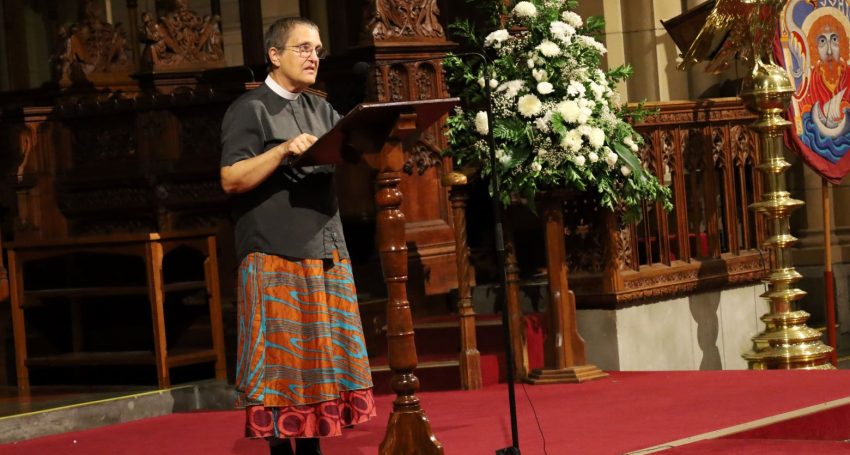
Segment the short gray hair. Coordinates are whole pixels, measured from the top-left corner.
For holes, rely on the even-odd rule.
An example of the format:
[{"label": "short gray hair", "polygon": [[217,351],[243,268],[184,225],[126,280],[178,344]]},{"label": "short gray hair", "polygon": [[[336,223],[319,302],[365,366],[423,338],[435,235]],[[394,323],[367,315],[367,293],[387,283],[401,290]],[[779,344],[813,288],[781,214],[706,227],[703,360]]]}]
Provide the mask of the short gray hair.
[{"label": "short gray hair", "polygon": [[282,48],[286,43],[293,28],[298,25],[303,25],[318,30],[318,25],[309,19],[301,17],[285,17],[275,21],[269,27],[264,36],[264,48],[267,61],[268,59],[268,53],[270,48]]}]

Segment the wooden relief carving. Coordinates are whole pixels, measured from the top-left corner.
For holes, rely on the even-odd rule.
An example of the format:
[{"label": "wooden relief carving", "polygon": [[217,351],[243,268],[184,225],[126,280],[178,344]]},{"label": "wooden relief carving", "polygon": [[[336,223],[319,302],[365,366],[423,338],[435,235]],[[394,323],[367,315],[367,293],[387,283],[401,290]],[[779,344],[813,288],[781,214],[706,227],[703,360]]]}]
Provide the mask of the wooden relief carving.
[{"label": "wooden relief carving", "polygon": [[143,55],[143,61],[147,70],[170,71],[211,68],[225,66],[224,53],[218,16],[200,16],[188,9],[187,0],[172,0],[167,14],[157,20],[148,12],[142,13],[142,22],[141,37],[145,44]]},{"label": "wooden relief carving", "polygon": [[644,143],[640,147],[638,154],[645,169],[652,174],[656,174],[657,166],[654,158],[655,156],[653,139],[651,133],[641,133]]},{"label": "wooden relief carving", "polygon": [[136,138],[132,121],[113,121],[107,122],[103,120],[96,122],[82,122],[77,124],[72,128],[73,136],[71,161],[73,166],[108,166],[107,162],[123,161],[135,158],[137,149]]},{"label": "wooden relief carving", "polygon": [[167,121],[167,117],[160,112],[154,111],[147,113],[140,113],[138,117],[139,128],[141,133],[147,140],[156,142],[157,139],[161,136],[162,132],[166,126]]},{"label": "wooden relief carving", "polygon": [[154,219],[150,218],[121,218],[113,217],[102,219],[84,219],[72,222],[71,230],[74,235],[88,236],[113,234],[117,232],[149,232],[159,230]]},{"label": "wooden relief carving", "polygon": [[199,115],[187,115],[181,120],[182,152],[183,156],[206,156],[217,157],[220,153],[220,127],[223,115]]},{"label": "wooden relief carving", "polygon": [[16,178],[18,184],[23,183],[24,178],[26,173],[35,173],[43,170],[34,169],[35,160],[32,156],[34,151],[38,146],[38,129],[37,125],[27,124],[20,130],[19,137],[19,149],[20,151],[17,163]]},{"label": "wooden relief carving", "polygon": [[390,101],[403,101],[408,99],[408,74],[406,69],[400,65],[395,65],[390,68],[388,76],[390,92]]},{"label": "wooden relief carving", "polygon": [[631,231],[628,227],[622,227],[617,233],[617,255],[618,269],[621,270],[630,269],[634,267],[632,250]]},{"label": "wooden relief carving", "polygon": [[19,155],[16,162],[16,179],[15,183],[17,204],[17,213],[15,219],[15,230],[20,231],[33,231],[38,229],[41,223],[38,207],[39,202],[38,191],[32,191],[37,182],[32,178],[35,174],[45,171],[37,168],[35,152],[40,145],[38,141],[38,126],[31,124],[27,124],[18,132]]},{"label": "wooden relief carving", "polygon": [[726,144],[725,131],[721,128],[711,128],[712,146],[712,159],[716,168],[726,168],[726,159],[724,151],[727,145]]},{"label": "wooden relief carving", "polygon": [[384,41],[396,39],[444,39],[445,35],[439,20],[439,9],[437,5],[437,0],[372,0],[368,10],[371,16],[366,23],[365,35],[377,41]]},{"label": "wooden relief carving", "polygon": [[604,271],[605,261],[605,237],[607,233],[607,229],[601,217],[595,201],[591,198],[582,197],[578,199],[564,202],[564,210],[565,238],[567,262],[570,272],[597,273]]},{"label": "wooden relief carving", "polygon": [[152,194],[147,186],[133,186],[131,187],[111,187],[76,190],[72,192],[68,191],[60,193],[60,200],[63,211],[71,213],[91,212],[95,210],[100,211],[119,211],[137,208],[151,207]]},{"label": "wooden relief carving", "polygon": [[742,164],[746,163],[752,159],[755,149],[755,139],[754,134],[751,129],[743,125],[733,125],[730,131],[731,139],[732,153],[736,161]]},{"label": "wooden relief carving", "polygon": [[663,164],[667,166],[668,169],[675,170],[677,162],[676,144],[675,137],[675,131],[665,130],[661,133],[662,159]]},{"label": "wooden relief carving", "polygon": [[437,98],[436,89],[436,78],[437,74],[433,66],[425,64],[418,66],[416,71],[416,75],[415,79],[418,99],[423,100]]},{"label": "wooden relief carving", "polygon": [[419,175],[423,175],[430,167],[437,167],[442,165],[442,159],[438,150],[436,150],[430,142],[419,141],[407,155],[403,169],[406,174],[411,175],[416,171]]},{"label": "wooden relief carving", "polygon": [[219,203],[225,203],[227,199],[217,179],[212,180],[181,182],[167,182],[157,185],[155,189],[156,197],[166,205],[171,206],[190,206],[193,204],[213,202]]},{"label": "wooden relief carving", "polygon": [[81,83],[104,83],[129,81],[129,74],[133,71],[132,52],[126,34],[121,25],[107,23],[102,19],[99,3],[94,0],[86,0],[82,5],[79,21],[70,25],[60,27],[57,34],[58,42],[54,54],[50,57],[53,80],[63,87]]}]

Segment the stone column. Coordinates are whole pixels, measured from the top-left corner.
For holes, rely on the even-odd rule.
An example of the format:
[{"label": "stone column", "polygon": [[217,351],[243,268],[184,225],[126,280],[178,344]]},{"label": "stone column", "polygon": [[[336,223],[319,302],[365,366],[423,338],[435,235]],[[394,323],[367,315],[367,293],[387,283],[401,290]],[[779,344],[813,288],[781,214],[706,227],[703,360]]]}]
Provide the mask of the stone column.
[{"label": "stone column", "polygon": [[[634,68],[634,76],[628,81],[627,100],[632,101],[648,100],[653,101],[664,101],[690,98],[687,75],[678,71],[676,65],[678,50],[670,37],[661,25],[660,20],[674,17],[682,12],[681,3],[667,0],[604,0],[602,4],[607,23],[606,36],[613,38],[619,36],[610,46],[609,64],[613,66],[622,62],[616,62],[620,57]],[[622,48],[618,48],[617,41],[622,42]],[[617,30],[617,25],[622,26]]]}]

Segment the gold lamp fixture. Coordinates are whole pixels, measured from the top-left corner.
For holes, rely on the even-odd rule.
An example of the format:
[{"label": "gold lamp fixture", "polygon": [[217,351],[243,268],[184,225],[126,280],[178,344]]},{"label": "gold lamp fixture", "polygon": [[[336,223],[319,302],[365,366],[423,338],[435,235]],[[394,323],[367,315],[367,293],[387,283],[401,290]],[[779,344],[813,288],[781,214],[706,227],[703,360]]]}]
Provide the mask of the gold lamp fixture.
[{"label": "gold lamp fixture", "polygon": [[786,188],[784,173],[791,166],[784,158],[783,131],[792,124],[782,117],[788,106],[794,89],[785,71],[774,62],[772,47],[780,15],[788,0],[717,0],[704,25],[684,56],[679,68],[686,69],[698,62],[707,61],[707,70],[716,73],[725,70],[736,56],[750,63],[750,70],[744,79],[741,96],[748,109],[758,115],[759,119],[749,126],[759,135],[762,159],[757,168],[762,173],[765,191],[761,200],[749,207],[764,217],[767,234],[763,247],[769,251],[769,274],[766,278],[767,291],[760,296],[770,303],[770,312],[760,318],[765,324],[765,330],[752,338],[753,349],[743,354],[751,369],[834,369],[829,359],[833,349],[823,343],[819,332],[806,326],[809,314],[801,310],[795,310],[795,303],[807,294],[793,285],[802,278],[793,266],[789,248],[797,239],[790,234],[789,218],[792,211],[802,206],[804,202],[792,198]]}]

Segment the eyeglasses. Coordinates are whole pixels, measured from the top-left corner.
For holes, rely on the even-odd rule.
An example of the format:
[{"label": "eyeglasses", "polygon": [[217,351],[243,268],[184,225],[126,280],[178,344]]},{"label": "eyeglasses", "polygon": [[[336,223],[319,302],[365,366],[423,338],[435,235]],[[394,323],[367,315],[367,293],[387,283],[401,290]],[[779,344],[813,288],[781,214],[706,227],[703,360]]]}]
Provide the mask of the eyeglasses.
[{"label": "eyeglasses", "polygon": [[297,53],[300,57],[306,59],[311,57],[314,53],[318,59],[324,59],[327,55],[327,50],[320,46],[313,47],[308,44],[303,44],[295,46],[286,46],[287,49],[290,49]]}]

